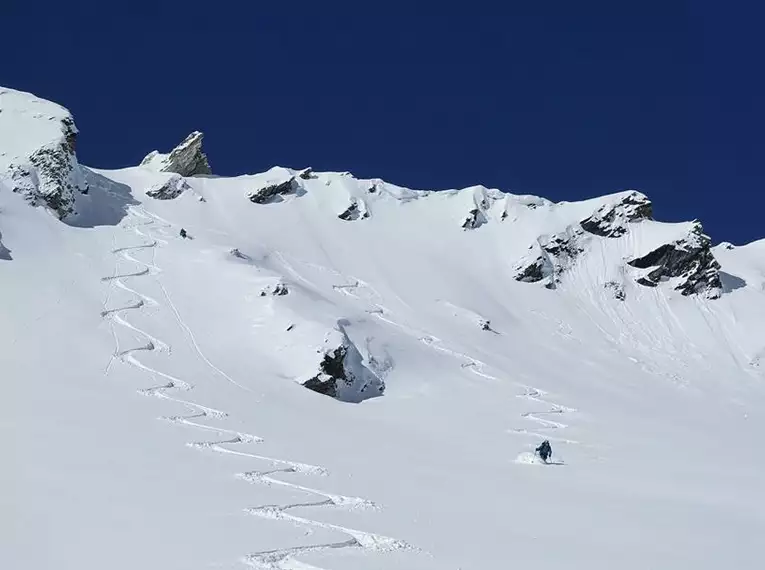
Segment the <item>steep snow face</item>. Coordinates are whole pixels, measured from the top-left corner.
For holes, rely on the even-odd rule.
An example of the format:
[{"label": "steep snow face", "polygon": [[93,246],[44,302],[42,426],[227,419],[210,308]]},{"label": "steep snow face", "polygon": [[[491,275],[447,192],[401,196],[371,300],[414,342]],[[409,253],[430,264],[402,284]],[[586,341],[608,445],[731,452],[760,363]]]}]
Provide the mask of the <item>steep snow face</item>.
[{"label": "steep snow face", "polygon": [[[649,199],[634,191],[568,204],[476,186],[459,190],[419,191],[343,173],[281,168],[237,178],[188,177],[143,166],[114,171],[82,169],[91,192],[76,198],[76,213],[64,224],[0,184],[1,373],[8,402],[0,427],[10,444],[10,468],[0,470],[0,488],[12,490],[2,501],[0,552],[10,568],[179,568],[480,570],[505,567],[623,569],[756,567],[758,538],[765,532],[763,458],[755,450],[765,429],[765,242],[711,248],[697,223],[667,224],[652,220]],[[552,462],[541,465],[532,452],[546,438],[553,448]]]},{"label": "steep snow face", "polygon": [[67,110],[51,102],[42,100],[31,94],[0,87],[0,177],[11,190],[24,196],[31,204],[48,206],[60,219],[74,213],[75,193],[87,193],[87,185],[77,162],[75,151],[77,131],[73,119]]}]

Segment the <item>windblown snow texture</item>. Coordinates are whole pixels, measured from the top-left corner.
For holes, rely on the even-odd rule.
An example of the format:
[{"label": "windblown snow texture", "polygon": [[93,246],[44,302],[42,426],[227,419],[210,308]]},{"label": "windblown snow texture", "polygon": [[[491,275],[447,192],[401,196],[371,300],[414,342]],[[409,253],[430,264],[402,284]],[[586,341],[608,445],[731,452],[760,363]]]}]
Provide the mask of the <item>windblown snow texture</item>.
[{"label": "windblown snow texture", "polygon": [[[110,171],[87,168],[76,162],[73,119],[65,109],[29,94],[0,88],[0,374],[6,406],[0,420],[7,458],[1,471],[0,560],[14,570],[252,568],[264,570],[473,570],[524,567],[539,569],[756,568],[765,527],[763,459],[757,452],[765,425],[765,240],[742,246],[712,244],[699,223],[661,223],[646,195],[632,190],[581,202],[560,202],[478,186],[440,191],[415,190],[346,173],[275,167],[261,174],[213,178],[197,132],[168,154],[152,153],[140,166]],[[554,450],[547,466],[536,460],[533,450],[546,438]]]}]

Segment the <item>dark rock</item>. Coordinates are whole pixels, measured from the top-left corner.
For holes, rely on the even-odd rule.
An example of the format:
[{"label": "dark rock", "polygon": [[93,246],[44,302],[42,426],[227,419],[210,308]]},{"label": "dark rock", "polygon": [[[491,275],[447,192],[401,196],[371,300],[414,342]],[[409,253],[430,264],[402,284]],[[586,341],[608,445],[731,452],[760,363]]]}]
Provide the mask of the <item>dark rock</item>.
[{"label": "dark rock", "polygon": [[181,143],[166,155],[153,151],[143,159],[140,166],[146,166],[162,172],[175,173],[186,177],[198,175],[208,175],[212,173],[207,157],[202,150],[203,133],[194,131]]},{"label": "dark rock", "polygon": [[260,296],[263,297],[268,295],[275,296],[284,296],[289,294],[289,290],[285,283],[279,283],[274,286],[266,288],[260,292]]},{"label": "dark rock", "polygon": [[367,191],[368,193],[373,194],[377,193],[378,189],[376,184],[373,184]]},{"label": "dark rock", "polygon": [[237,248],[234,248],[229,251],[230,255],[236,258],[249,261],[251,259],[248,255],[244,254]]},{"label": "dark rock", "polygon": [[314,174],[314,173],[312,168],[309,167],[301,171],[298,176],[302,179],[304,180],[315,179],[319,177]]},{"label": "dark rock", "polygon": [[40,148],[28,157],[28,165],[15,164],[9,167],[9,178],[13,191],[22,195],[32,206],[44,205],[51,209],[61,220],[74,212],[75,193],[88,194],[88,186],[80,169],[73,151],[75,147],[76,133],[73,121],[66,118],[62,120],[63,137],[61,141]]},{"label": "dark rock", "polygon": [[330,353],[325,354],[320,366],[321,373],[304,382],[303,386],[319,393],[333,397],[337,397],[337,381],[348,382],[343,363],[348,349],[342,345]]},{"label": "dark rock", "polygon": [[537,282],[547,279],[546,288],[555,289],[560,282],[560,276],[584,250],[580,244],[582,230],[573,230],[563,234],[556,234],[545,240],[541,239],[529,248],[533,251],[516,266],[517,273],[515,279],[521,282]]},{"label": "dark rock", "polygon": [[298,186],[294,176],[287,181],[267,186],[252,192],[248,195],[248,199],[252,202],[258,204],[265,204],[277,201],[281,196],[295,193]]},{"label": "dark rock", "polygon": [[668,244],[664,244],[645,255],[627,262],[630,266],[640,269],[654,269],[637,279],[638,284],[653,287],[670,278],[679,278],[680,282],[674,288],[684,295],[703,294],[710,298],[718,298],[723,290],[720,278],[720,267],[711,250],[711,240],[703,232],[702,226],[697,222],[686,237]]},{"label": "dark rock", "polygon": [[604,284],[604,288],[611,290],[615,298],[622,301],[626,299],[626,294],[622,285],[615,281],[609,281]]},{"label": "dark rock", "polygon": [[357,403],[373,397],[380,396],[384,391],[385,385],[381,377],[393,366],[389,362],[382,366],[370,352],[367,363],[357,348],[346,334],[343,324],[338,323],[338,327],[341,337],[337,345],[330,349],[324,351],[324,355],[319,365],[319,373],[303,382],[303,386],[322,394],[328,395],[341,401]]},{"label": "dark rock", "polygon": [[544,279],[546,275],[545,274],[546,261],[542,256],[520,269],[522,270],[514,277],[517,281],[530,283],[533,282],[538,282]]},{"label": "dark rock", "polygon": [[357,201],[353,201],[348,207],[345,211],[338,215],[338,218],[345,221],[352,221],[360,219],[364,219],[369,218],[369,214],[366,209],[362,210]]},{"label": "dark rock", "polygon": [[463,222],[462,227],[463,229],[468,230],[476,229],[480,227],[486,223],[487,219],[484,213],[480,209],[476,207],[470,211],[468,215]]},{"label": "dark rock", "polygon": [[146,195],[152,198],[160,200],[169,200],[174,199],[181,195],[184,191],[191,189],[185,179],[181,176],[177,174],[173,174],[166,181],[156,184],[146,191]]},{"label": "dark rock", "polygon": [[631,192],[616,204],[604,205],[591,216],[580,222],[581,227],[585,230],[596,235],[615,238],[624,235],[628,230],[627,224],[645,219],[652,219],[652,204],[646,196],[638,192]]}]

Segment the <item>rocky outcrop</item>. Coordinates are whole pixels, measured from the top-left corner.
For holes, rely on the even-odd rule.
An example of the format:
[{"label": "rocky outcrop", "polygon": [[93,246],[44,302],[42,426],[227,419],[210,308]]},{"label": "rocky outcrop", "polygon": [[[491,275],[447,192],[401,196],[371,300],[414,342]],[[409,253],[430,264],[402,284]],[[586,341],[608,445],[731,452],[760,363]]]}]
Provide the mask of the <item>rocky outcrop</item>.
[{"label": "rocky outcrop", "polygon": [[320,366],[320,373],[304,382],[303,386],[319,393],[335,398],[338,393],[338,382],[347,383],[349,381],[345,371],[344,362],[347,352],[347,347],[341,346],[335,349],[331,352],[325,354]]},{"label": "rocky outcrop", "polygon": [[374,357],[370,354],[366,364],[363,356],[347,335],[342,325],[338,327],[339,339],[333,334],[335,345],[325,350],[316,375],[303,382],[303,386],[317,392],[337,399],[341,401],[357,403],[373,397],[382,395],[385,389],[385,384],[381,377],[371,369],[380,367]]},{"label": "rocky outcrop", "polygon": [[615,204],[605,204],[591,216],[580,222],[581,227],[588,232],[603,237],[609,237],[613,238],[620,237],[628,232],[628,224],[634,222],[652,218],[652,204],[646,196],[638,192],[631,192]]},{"label": "rocky outcrop", "polygon": [[251,261],[251,258],[247,255],[243,253],[237,248],[234,248],[229,251],[229,255],[235,258],[240,259],[246,261]]},{"label": "rocky outcrop", "polygon": [[317,179],[318,177],[314,172],[312,168],[311,169],[310,167],[303,170],[298,174],[299,178],[303,179],[304,180]]},{"label": "rocky outcrop", "polygon": [[299,186],[294,176],[287,181],[275,184],[269,185],[249,193],[247,196],[250,201],[257,204],[264,204],[273,203],[281,200],[283,196],[296,193]]},{"label": "rocky outcrop", "polygon": [[176,173],[182,176],[208,175],[212,173],[207,157],[202,150],[203,133],[194,131],[181,143],[168,154],[162,154],[155,150],[148,154],[141,163],[142,166],[162,172]]},{"label": "rocky outcrop", "polygon": [[348,208],[338,215],[338,218],[345,221],[352,221],[369,218],[370,215],[364,203],[354,199],[348,207]]},{"label": "rocky outcrop", "polygon": [[516,266],[516,281],[529,283],[546,281],[545,287],[549,289],[555,289],[560,282],[562,273],[571,266],[574,261],[584,250],[581,244],[583,231],[578,229],[571,229],[567,232],[547,237],[541,237],[528,248],[532,251]]},{"label": "rocky outcrop", "polygon": [[146,191],[147,196],[155,199],[164,200],[169,200],[174,199],[181,195],[184,192],[191,189],[189,185],[181,175],[174,174],[164,182],[161,182],[156,184]]},{"label": "rocky outcrop", "polygon": [[51,209],[61,220],[74,212],[76,193],[87,194],[89,189],[75,155],[77,130],[71,117],[67,116],[61,119],[61,135],[60,139],[43,146],[32,153],[26,161],[13,164],[8,168],[8,181],[13,191],[21,194],[33,205],[43,205]]},{"label": "rocky outcrop", "polygon": [[474,207],[469,211],[467,216],[463,220],[461,227],[465,230],[473,230],[482,226],[488,222],[488,217],[487,212],[491,206],[491,202],[485,188],[481,187],[476,187],[471,190]]},{"label": "rocky outcrop", "polygon": [[604,284],[604,288],[610,291],[615,299],[622,301],[626,299],[626,294],[622,285],[622,284],[615,281],[609,281]]},{"label": "rocky outcrop", "polygon": [[674,288],[684,295],[701,294],[709,298],[717,298],[721,295],[722,287],[719,271],[720,267],[711,250],[711,239],[703,233],[701,224],[696,222],[685,238],[664,244],[645,255],[631,260],[627,264],[638,269],[651,269],[636,279],[639,284],[650,287],[657,287],[660,282],[672,279],[678,279]]},{"label": "rocky outcrop", "polygon": [[267,287],[261,291],[260,295],[261,297],[268,296],[284,296],[289,294],[289,290],[285,283],[279,283],[275,285]]},{"label": "rocky outcrop", "polygon": [[468,215],[464,220],[462,224],[462,228],[468,230],[476,229],[488,222],[487,217],[479,208],[475,208],[470,211]]}]

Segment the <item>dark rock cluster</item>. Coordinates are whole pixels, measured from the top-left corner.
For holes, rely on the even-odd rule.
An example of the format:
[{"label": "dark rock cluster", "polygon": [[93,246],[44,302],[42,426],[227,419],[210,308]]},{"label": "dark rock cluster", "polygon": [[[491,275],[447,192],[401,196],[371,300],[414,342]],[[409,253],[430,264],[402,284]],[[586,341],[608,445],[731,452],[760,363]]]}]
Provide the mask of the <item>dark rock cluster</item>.
[{"label": "dark rock cluster", "polygon": [[190,186],[182,176],[177,174],[173,174],[166,181],[156,184],[146,191],[147,196],[160,200],[169,200],[174,199],[181,195],[184,191],[189,190]]},{"label": "dark rock cluster", "polygon": [[531,283],[546,280],[545,287],[549,289],[555,289],[560,282],[560,276],[584,250],[580,245],[581,229],[561,234],[556,234],[545,240],[541,239],[529,248],[538,252],[526,258],[515,268],[517,272],[515,277],[516,281]]},{"label": "dark rock cluster", "polygon": [[356,220],[369,218],[369,212],[364,209],[363,211],[356,200],[348,206],[348,208],[338,215],[338,218],[345,221],[352,221]]},{"label": "dark rock cluster", "polygon": [[652,204],[646,196],[638,192],[632,192],[615,204],[605,204],[591,216],[580,222],[580,226],[587,232],[603,237],[617,238],[628,232],[627,224],[645,219],[652,219]]},{"label": "dark rock cluster", "polygon": [[710,298],[718,298],[723,290],[719,272],[720,267],[711,250],[711,239],[703,233],[702,225],[697,222],[685,238],[661,246],[641,257],[630,260],[627,264],[638,269],[652,269],[636,281],[643,286],[655,287],[662,281],[671,278],[679,278],[679,283],[674,287],[684,295],[688,295],[701,293]]},{"label": "dark rock cluster", "polygon": [[280,183],[272,184],[249,193],[247,197],[252,202],[258,204],[266,204],[275,202],[279,200],[281,196],[296,193],[298,186],[297,182],[293,176],[288,180]]}]

